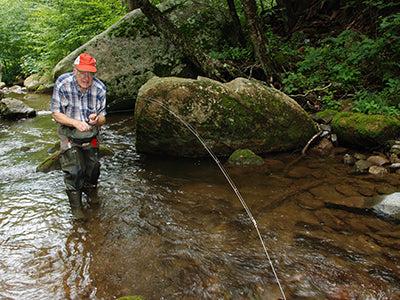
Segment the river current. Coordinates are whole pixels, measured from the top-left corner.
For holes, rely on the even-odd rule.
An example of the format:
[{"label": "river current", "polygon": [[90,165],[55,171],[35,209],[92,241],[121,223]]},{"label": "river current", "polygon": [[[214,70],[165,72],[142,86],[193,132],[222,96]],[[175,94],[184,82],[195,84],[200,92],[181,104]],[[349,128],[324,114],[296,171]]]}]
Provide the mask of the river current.
[{"label": "river current", "polygon": [[[210,159],[181,159],[138,154],[135,149],[134,121],[132,114],[110,115],[103,129],[103,144],[114,150],[114,155],[102,157],[99,193],[102,203],[100,207],[87,207],[88,223],[73,222],[64,186],[62,171],[36,173],[36,167],[48,156],[47,152],[57,140],[56,125],[50,115],[50,96],[23,95],[24,102],[37,110],[37,117],[18,121],[0,120],[0,299],[114,299],[129,295],[139,295],[146,299],[281,299],[282,295],[254,228],[244,209],[215,163]],[[255,168],[227,168],[257,222],[287,299],[400,299],[400,224],[364,211],[325,205],[321,195],[342,191],[338,186],[345,184],[356,193],[360,188],[360,181],[342,164],[340,156],[323,158],[307,157],[297,162],[297,166],[311,171],[301,176],[288,176],[285,167],[297,158],[299,153],[271,155],[265,158],[269,167]],[[365,188],[376,188],[376,181],[364,180]],[[392,183],[393,189],[398,189],[399,183]]]}]

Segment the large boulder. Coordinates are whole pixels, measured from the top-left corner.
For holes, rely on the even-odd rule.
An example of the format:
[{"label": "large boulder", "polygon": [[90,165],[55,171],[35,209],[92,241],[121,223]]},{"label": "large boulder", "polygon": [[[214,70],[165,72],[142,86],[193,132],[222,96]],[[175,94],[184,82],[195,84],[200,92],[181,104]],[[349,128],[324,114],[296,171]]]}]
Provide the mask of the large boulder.
[{"label": "large boulder", "polygon": [[51,93],[53,90],[54,84],[52,81],[52,77],[51,75],[47,73],[43,75],[41,74],[36,73],[31,75],[24,80],[24,85],[28,91],[34,91],[37,93]]},{"label": "large boulder", "polygon": [[336,114],[331,123],[333,131],[337,134],[338,142],[342,145],[355,148],[368,149],[379,147],[386,143],[389,140],[397,139],[400,135],[400,121],[394,117],[379,115],[368,115],[360,113],[342,112],[337,114]]},{"label": "large boulder", "polygon": [[[216,81],[201,77],[196,80],[172,77],[164,78],[154,77],[141,87],[136,104],[135,112],[136,128],[136,151],[148,153],[190,157],[208,156],[207,150],[198,142],[197,133],[217,155],[227,156],[237,149],[249,149],[258,154],[279,151],[289,151],[303,147],[307,142],[317,131],[315,124],[309,115],[292,99],[280,91],[256,81],[239,78],[225,84]],[[190,124],[193,128],[194,134],[188,128],[179,118]]]},{"label": "large boulder", "polygon": [[0,114],[1,118],[5,119],[14,120],[24,118],[35,117],[36,115],[36,111],[32,108],[23,103],[23,101],[17,99],[11,98],[5,98],[1,100],[0,101]]},{"label": "large boulder", "polygon": [[[107,85],[107,99],[109,106],[109,110],[134,109],[134,103],[139,88],[154,75],[162,77],[171,76],[194,78],[200,73],[157,29],[143,14],[139,8],[129,13],[108,29],[71,53],[57,64],[54,70],[54,77],[56,78],[63,73],[71,71],[74,60],[80,53],[85,52],[96,58],[98,69],[96,76]],[[172,0],[161,3],[158,7],[182,32],[190,34],[197,44],[205,48],[211,48],[211,45],[218,45],[225,31],[223,30],[227,25],[229,12],[213,9],[208,1]],[[226,16],[214,17],[224,13],[228,14]]]}]

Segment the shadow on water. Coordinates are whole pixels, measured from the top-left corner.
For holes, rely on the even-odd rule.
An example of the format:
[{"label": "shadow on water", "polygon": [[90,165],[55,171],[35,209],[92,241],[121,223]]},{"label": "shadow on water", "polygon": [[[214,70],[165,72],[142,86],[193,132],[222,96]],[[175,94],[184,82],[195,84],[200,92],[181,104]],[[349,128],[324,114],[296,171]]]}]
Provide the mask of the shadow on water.
[{"label": "shadow on water", "polygon": [[[103,143],[115,151],[114,157],[103,157],[99,193],[102,203],[99,207],[87,207],[88,223],[76,223],[72,221],[62,179],[62,172],[36,173],[35,169],[56,140],[55,125],[42,102],[35,100],[44,112],[34,119],[15,122],[0,122],[0,299],[113,299],[126,295],[141,295],[147,299],[279,299],[281,295],[256,233],[245,211],[212,159],[178,159],[138,155],[136,151],[132,116],[109,116],[107,124],[104,128]],[[360,191],[374,193],[383,184],[398,190],[400,181],[395,179],[376,181],[367,176],[353,176],[342,163],[339,156],[326,158],[307,157],[292,167],[299,172],[288,172],[284,169],[298,155],[281,154],[265,157],[266,165],[257,168],[227,169],[257,221],[288,299],[395,299],[400,297],[400,242],[400,225],[377,217],[363,209],[343,209],[342,200],[360,197]]]}]

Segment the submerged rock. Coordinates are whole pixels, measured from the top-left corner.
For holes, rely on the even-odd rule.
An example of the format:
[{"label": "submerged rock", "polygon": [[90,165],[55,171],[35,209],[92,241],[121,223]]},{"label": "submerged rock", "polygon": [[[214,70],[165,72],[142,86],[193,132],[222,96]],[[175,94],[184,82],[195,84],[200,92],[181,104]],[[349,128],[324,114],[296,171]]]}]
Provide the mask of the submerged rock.
[{"label": "submerged rock", "polygon": [[227,162],[228,164],[233,165],[242,165],[240,166],[249,165],[263,165],[264,163],[263,159],[252,151],[248,149],[243,149],[239,150],[236,150],[229,158]]}]

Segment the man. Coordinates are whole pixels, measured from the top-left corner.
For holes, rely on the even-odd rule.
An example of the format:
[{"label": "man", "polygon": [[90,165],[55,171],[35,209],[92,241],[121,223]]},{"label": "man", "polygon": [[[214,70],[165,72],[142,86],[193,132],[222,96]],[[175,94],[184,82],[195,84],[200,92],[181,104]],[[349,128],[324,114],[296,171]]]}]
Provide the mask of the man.
[{"label": "man", "polygon": [[57,80],[54,87],[51,110],[53,119],[58,123],[58,135],[60,139],[60,147],[61,153],[60,158],[61,166],[65,174],[64,180],[66,185],[66,190],[69,200],[73,216],[76,220],[85,221],[87,220],[82,210],[82,191],[87,195],[89,204],[94,204],[98,201],[96,196],[96,191],[98,180],[100,173],[100,165],[98,157],[98,145],[99,127],[105,124],[106,88],[102,82],[94,77],[97,70],[96,65],[96,60],[88,54],[83,53],[78,56],[74,62],[73,72],[61,75]]}]

